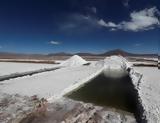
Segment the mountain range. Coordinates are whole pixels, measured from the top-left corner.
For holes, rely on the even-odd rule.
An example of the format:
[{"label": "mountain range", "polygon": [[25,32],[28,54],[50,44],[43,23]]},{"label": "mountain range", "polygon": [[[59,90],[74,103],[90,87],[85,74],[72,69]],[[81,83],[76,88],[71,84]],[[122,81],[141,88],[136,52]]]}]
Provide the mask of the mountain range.
[{"label": "mountain range", "polygon": [[63,57],[75,55],[84,56],[84,57],[88,56],[92,57],[90,56],[95,57],[93,56],[97,57],[95,56],[100,57],[102,57],[114,55],[130,56],[134,57],[138,56],[138,57],[142,56],[140,57],[157,57],[157,54],[142,54],[130,53],[120,49],[116,49],[114,50],[106,51],[106,52],[98,54],[81,52],[82,53],[77,53],[73,54],[64,52],[55,53],[45,54],[46,55],[42,54],[28,54],[14,53],[4,52],[0,52],[0,59],[16,59],[14,58],[19,59],[17,58],[24,59],[49,59],[53,57]]}]

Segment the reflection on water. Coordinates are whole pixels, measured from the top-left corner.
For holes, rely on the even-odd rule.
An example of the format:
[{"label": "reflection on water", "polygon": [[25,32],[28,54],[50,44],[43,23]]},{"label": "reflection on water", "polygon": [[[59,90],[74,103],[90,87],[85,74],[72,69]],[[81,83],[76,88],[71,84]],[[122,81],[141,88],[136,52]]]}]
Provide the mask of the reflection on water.
[{"label": "reflection on water", "polygon": [[67,97],[77,100],[85,102],[93,103],[97,105],[106,106],[108,106],[119,109],[134,113],[134,111],[136,108],[136,103],[134,99],[135,98],[132,87],[131,82],[131,80],[129,76],[127,76],[120,78],[115,79],[111,78],[108,78],[103,75],[99,75],[98,77],[86,84],[82,87],[68,94]]}]

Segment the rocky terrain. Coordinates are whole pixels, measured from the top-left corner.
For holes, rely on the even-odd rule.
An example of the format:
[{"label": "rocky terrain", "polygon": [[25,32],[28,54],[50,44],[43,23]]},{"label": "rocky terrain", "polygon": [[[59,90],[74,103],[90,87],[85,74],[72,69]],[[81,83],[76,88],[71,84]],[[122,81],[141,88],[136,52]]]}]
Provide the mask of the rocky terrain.
[{"label": "rocky terrain", "polygon": [[2,99],[1,97],[0,102],[0,122],[3,123],[107,123],[136,123],[136,121],[133,114],[119,110],[117,110],[113,108],[96,106],[92,104],[88,103],[79,102],[71,100],[72,99],[63,98],[56,100],[52,103],[48,103],[45,99],[40,99],[35,96],[29,97],[24,97],[17,95],[12,96],[10,95],[4,94]]}]

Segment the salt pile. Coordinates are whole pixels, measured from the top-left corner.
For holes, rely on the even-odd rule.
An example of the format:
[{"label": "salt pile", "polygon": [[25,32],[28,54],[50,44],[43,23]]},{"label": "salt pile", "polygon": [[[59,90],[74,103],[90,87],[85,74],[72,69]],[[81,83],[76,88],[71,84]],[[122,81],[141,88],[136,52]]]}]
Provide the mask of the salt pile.
[{"label": "salt pile", "polygon": [[106,65],[108,65],[109,64],[111,68],[112,65],[113,69],[117,68],[117,69],[121,68],[126,69],[129,67],[130,67],[130,65],[126,59],[124,57],[120,56],[113,56],[105,58],[105,60],[104,60]]},{"label": "salt pile", "polygon": [[83,65],[88,63],[88,62],[84,60],[84,59],[77,55],[75,55],[65,61],[60,65],[65,66],[70,66],[68,67],[74,66],[78,66]]},{"label": "salt pile", "polygon": [[127,68],[131,66],[125,58],[121,56],[109,56],[111,57],[107,57],[103,60],[97,62],[96,65],[97,66],[104,66],[104,74],[108,77],[119,77],[123,76],[127,74]]}]

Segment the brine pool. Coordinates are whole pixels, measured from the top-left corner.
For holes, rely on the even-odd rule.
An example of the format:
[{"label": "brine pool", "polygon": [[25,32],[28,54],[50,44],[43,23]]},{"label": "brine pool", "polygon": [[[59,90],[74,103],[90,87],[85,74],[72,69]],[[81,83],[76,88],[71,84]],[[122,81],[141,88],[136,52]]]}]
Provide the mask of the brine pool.
[{"label": "brine pool", "polygon": [[133,113],[138,123],[139,122],[143,122],[145,123],[145,120],[142,119],[143,108],[139,102],[137,93],[133,86],[131,78],[127,75],[120,78],[113,78],[107,77],[103,74],[101,74],[95,78],[94,79],[75,90],[65,95],[65,96],[74,100],[76,100],[88,103],[92,103],[96,105],[110,107],[123,111],[131,113]]}]

